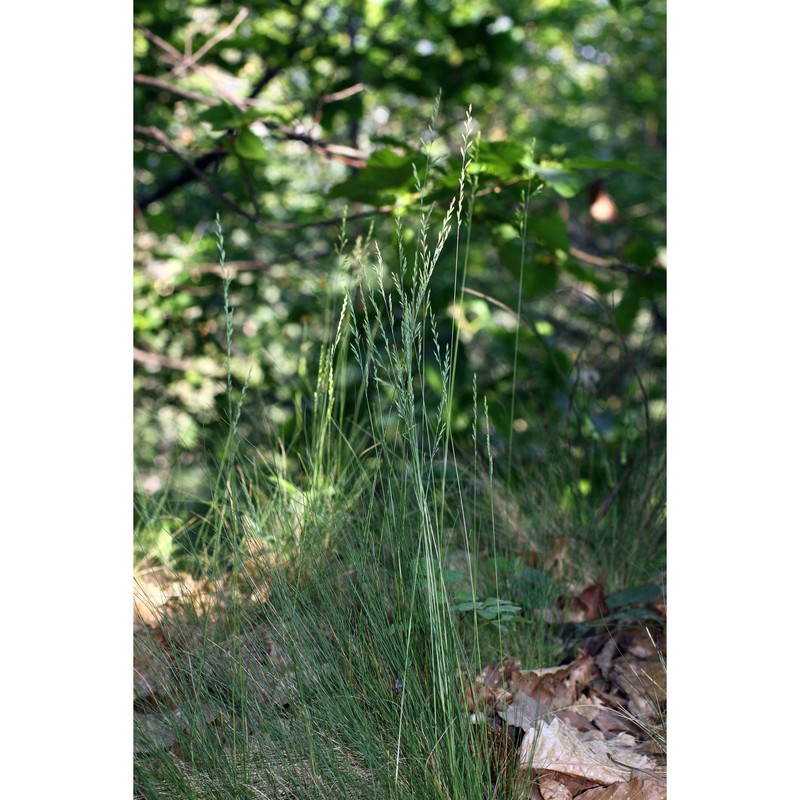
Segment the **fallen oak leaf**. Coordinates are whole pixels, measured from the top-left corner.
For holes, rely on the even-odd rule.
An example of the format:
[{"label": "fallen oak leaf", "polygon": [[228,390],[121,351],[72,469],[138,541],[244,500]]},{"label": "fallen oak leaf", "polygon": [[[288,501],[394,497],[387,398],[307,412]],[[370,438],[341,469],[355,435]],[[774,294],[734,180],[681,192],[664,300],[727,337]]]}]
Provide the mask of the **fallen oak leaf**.
[{"label": "fallen oak leaf", "polygon": [[547,777],[539,778],[538,786],[543,800],[572,800],[573,796],[572,792],[562,783],[552,778]]},{"label": "fallen oak leaf", "polygon": [[167,750],[174,745],[177,740],[177,734],[174,725],[166,714],[145,714],[134,711],[134,753],[150,754],[162,750]]},{"label": "fallen oak leaf", "polygon": [[465,697],[468,710],[472,713],[487,709],[492,712],[499,707],[503,708],[512,700],[512,693],[508,690],[512,682],[519,674],[518,670],[521,663],[518,659],[506,658],[500,665],[491,663],[484,667],[473,683],[467,683],[465,690]]},{"label": "fallen oak leaf", "polygon": [[609,610],[605,602],[604,581],[598,581],[584,589],[578,597],[572,601],[567,616],[567,622],[578,623],[599,619],[608,614]]},{"label": "fallen oak leaf", "polygon": [[632,715],[643,722],[651,724],[657,720],[666,701],[666,675],[663,664],[659,658],[652,658],[642,661],[635,659],[619,659],[614,663],[609,680],[626,694],[628,698],[627,707]]},{"label": "fallen oak leaf", "polygon": [[582,689],[590,683],[595,676],[594,659],[580,651],[578,657],[570,663],[559,667],[518,672],[513,673],[509,689],[513,692],[511,701],[504,709],[496,711],[508,724],[528,730],[539,720],[553,713],[569,708],[575,704]]},{"label": "fallen oak leaf", "polygon": [[546,714],[549,705],[533,698],[523,692],[519,691],[513,696],[513,700],[506,706],[505,710],[497,710],[497,714],[509,725],[520,728],[527,732],[534,724]]},{"label": "fallen oak leaf", "polygon": [[219,593],[211,591],[212,587],[207,580],[197,581],[186,573],[173,572],[165,568],[157,567],[145,571],[134,579],[134,629],[143,626],[154,628],[164,623],[168,617],[180,617],[182,621],[197,621],[212,611],[218,613],[222,605]]},{"label": "fallen oak leaf", "polygon": [[512,796],[517,800],[545,800],[541,791],[543,782],[546,788],[550,780],[567,788],[570,793],[570,798],[589,788],[594,788],[597,783],[590,781],[547,770],[539,771],[520,769],[517,773],[514,785],[515,792]]},{"label": "fallen oak leaf", "polygon": [[[605,733],[613,734],[618,733],[626,733],[641,737],[642,733],[642,726],[634,723],[626,713],[616,708],[603,704],[598,707],[598,712],[592,717],[592,722],[595,727]],[[592,695],[593,699],[599,703],[599,699],[596,695]]]},{"label": "fallen oak leaf", "polygon": [[544,770],[536,773],[535,779],[540,788],[543,781],[551,781],[559,784],[565,787],[570,793],[570,798],[588,789],[596,787],[596,782],[588,780],[584,778],[550,770]]},{"label": "fallen oak leaf", "polygon": [[520,757],[520,767],[539,770],[547,769],[592,780],[596,783],[607,785],[618,782],[632,780],[632,770],[651,770],[654,764],[647,757],[637,753],[631,747],[632,737],[621,734],[607,741],[600,731],[581,733],[555,717],[550,723],[542,721],[530,728],[526,733],[521,746]]},{"label": "fallen oak leaf", "polygon": [[666,800],[667,795],[665,786],[659,782],[648,779],[637,779],[626,782],[618,782],[606,787],[599,787],[590,789],[576,796],[576,800]]},{"label": "fallen oak leaf", "polygon": [[508,657],[499,665],[491,663],[484,667],[481,673],[481,681],[483,685],[493,689],[504,689],[510,686],[515,677],[519,672],[521,665],[519,659]]}]

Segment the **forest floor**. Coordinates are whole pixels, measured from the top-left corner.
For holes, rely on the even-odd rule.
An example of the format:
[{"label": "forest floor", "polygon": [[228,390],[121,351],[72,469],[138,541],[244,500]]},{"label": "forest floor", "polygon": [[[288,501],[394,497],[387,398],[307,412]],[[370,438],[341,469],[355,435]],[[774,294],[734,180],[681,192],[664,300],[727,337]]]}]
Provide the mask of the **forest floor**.
[{"label": "forest floor", "polygon": [[[658,586],[641,586],[606,595],[600,582],[573,593],[568,603],[542,612],[545,624],[557,626],[565,645],[562,662],[534,669],[513,655],[482,665],[480,672],[452,682],[460,693],[464,719],[469,719],[477,741],[484,740],[492,775],[484,796],[522,800],[660,800],[666,799],[666,605]],[[136,773],[168,775],[162,781],[137,779],[136,797],[324,797],[313,774],[314,761],[279,765],[272,749],[268,758],[255,721],[230,704],[231,692],[282,720],[301,719],[303,670],[292,663],[291,647],[258,615],[246,615],[246,624],[230,627],[232,596],[228,588],[155,567],[136,577],[134,592],[134,713]],[[358,753],[337,753],[330,758],[344,759],[356,782],[370,786],[369,765],[365,766]],[[215,675],[221,691],[190,694],[200,672]],[[390,675],[385,678],[387,703],[397,702],[404,682]],[[228,789],[219,774],[232,771],[237,776]],[[350,703],[369,703],[364,697],[353,696]],[[217,747],[218,755],[210,756],[209,742]],[[451,797],[446,787],[440,787],[440,797]]]}]

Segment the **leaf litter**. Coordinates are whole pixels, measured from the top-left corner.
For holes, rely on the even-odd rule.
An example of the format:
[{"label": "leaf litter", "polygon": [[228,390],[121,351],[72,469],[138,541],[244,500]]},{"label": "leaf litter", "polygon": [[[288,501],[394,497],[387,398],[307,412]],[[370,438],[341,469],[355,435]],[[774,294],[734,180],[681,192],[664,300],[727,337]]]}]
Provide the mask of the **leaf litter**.
[{"label": "leaf litter", "polygon": [[[666,666],[665,605],[659,602],[658,624],[623,611],[613,624],[585,638],[573,661],[554,668],[523,670],[518,659],[506,658],[499,664],[488,664],[467,688],[466,701],[474,723],[492,726],[505,732],[509,741],[518,741],[520,730],[523,734],[515,755],[518,768],[515,796],[525,800],[662,800],[666,798],[665,718],[666,714]],[[618,592],[607,605],[600,583],[591,585],[566,606],[570,623],[603,620],[612,605],[616,610],[628,604],[660,601],[660,595],[646,586],[630,592],[628,598]]]},{"label": "leaf litter", "polygon": [[[655,609],[659,624],[629,614],[583,638],[575,657],[567,664],[541,669],[523,669],[520,660],[511,657],[486,665],[466,687],[465,704],[474,724],[484,726],[495,788],[513,781],[513,797],[522,800],[666,800],[665,716],[666,712],[666,607],[660,597],[647,589],[629,593]],[[134,593],[134,698],[135,752],[141,755],[164,749],[183,759],[189,728],[201,724],[218,728],[218,712],[207,701],[192,710],[182,708],[176,680],[187,637],[197,642],[204,628],[186,625],[187,619],[223,619],[225,603],[215,588],[186,576],[155,569],[136,582]],[[256,701],[287,709],[293,696],[293,676],[287,657],[264,623],[254,623],[246,630],[231,634],[219,644],[207,644],[209,671],[223,686],[230,676],[231,661],[238,661],[243,688]],[[617,614],[626,597],[621,593],[605,598],[601,583],[584,588],[567,606],[566,620],[583,623]]]}]

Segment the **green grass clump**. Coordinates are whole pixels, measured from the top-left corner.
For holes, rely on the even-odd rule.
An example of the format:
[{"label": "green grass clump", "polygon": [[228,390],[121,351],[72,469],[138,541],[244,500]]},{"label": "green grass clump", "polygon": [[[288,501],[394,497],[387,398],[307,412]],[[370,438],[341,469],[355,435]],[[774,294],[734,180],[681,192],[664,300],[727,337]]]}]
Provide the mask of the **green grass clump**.
[{"label": "green grass clump", "polygon": [[[229,378],[229,439],[211,481],[211,499],[187,521],[162,506],[140,507],[140,554],[187,567],[207,581],[204,603],[162,620],[159,643],[144,635],[136,640],[160,684],[137,719],[136,791],[146,798],[459,798],[511,797],[511,776],[501,778],[482,726],[473,724],[465,707],[466,686],[487,661],[514,654],[528,667],[554,665],[564,654],[558,629],[536,612],[553,606],[569,576],[530,562],[532,552],[546,553],[561,536],[572,540],[572,557],[614,585],[651,575],[661,536],[659,464],[650,460],[625,480],[599,520],[585,497],[563,502],[568,464],[555,446],[549,469],[511,475],[498,485],[487,402],[473,393],[471,440],[454,441],[451,407],[458,337],[456,323],[442,336],[431,308],[430,283],[446,243],[455,234],[454,304],[465,284],[470,224],[472,137],[469,116],[464,130],[459,190],[436,231],[425,198],[425,174],[416,176],[421,210],[412,238],[399,220],[392,258],[375,242],[360,239],[348,254],[343,236],[339,252],[341,273],[354,276],[338,308],[331,310],[331,340],[323,346],[316,388],[305,411],[304,438],[290,444],[296,467],[239,438],[237,429],[248,385],[236,397]],[[347,370],[361,373],[352,419],[344,416]],[[225,307],[229,361],[234,327],[225,281]],[[224,238],[218,226],[219,258],[224,270]]]}]

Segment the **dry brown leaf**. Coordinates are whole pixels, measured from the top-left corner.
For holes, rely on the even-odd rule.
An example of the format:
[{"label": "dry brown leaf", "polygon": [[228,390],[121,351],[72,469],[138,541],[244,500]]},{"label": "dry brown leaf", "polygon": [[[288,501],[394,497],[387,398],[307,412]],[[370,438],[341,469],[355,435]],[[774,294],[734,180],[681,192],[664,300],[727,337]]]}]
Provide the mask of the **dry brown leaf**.
[{"label": "dry brown leaf", "polygon": [[474,685],[467,684],[465,692],[467,708],[471,712],[483,713],[482,709],[489,709],[493,712],[496,705],[503,700],[511,701],[511,695],[504,692],[498,693],[485,686],[478,679]]},{"label": "dry brown leaf", "polygon": [[592,722],[579,711],[580,703],[568,708],[559,710],[554,713],[554,716],[579,731],[587,731],[595,729]]},{"label": "dry brown leaf", "polygon": [[134,634],[134,702],[140,701],[147,697],[168,693],[172,682],[170,674],[168,657],[162,645],[160,637],[156,635],[159,631],[153,632],[146,630]]},{"label": "dry brown leaf", "polygon": [[467,707],[471,713],[485,709],[492,713],[498,708],[505,708],[512,698],[512,694],[507,689],[517,673],[520,663],[518,659],[506,658],[500,665],[491,663],[484,667],[481,673],[475,680],[474,685],[467,685],[465,691]]},{"label": "dry brown leaf", "polygon": [[593,656],[604,678],[606,678],[614,661],[620,657],[633,657],[645,660],[651,658],[666,658],[666,634],[662,627],[658,625],[643,627],[639,624],[625,624],[621,622],[613,631],[592,637],[584,642],[583,648],[586,653]]},{"label": "dry brown leaf", "polygon": [[608,608],[605,603],[604,583],[599,581],[584,589],[578,598],[572,602],[567,621],[575,623],[584,622],[601,618],[609,613]]},{"label": "dry brown leaf", "polygon": [[573,795],[564,784],[552,778],[547,777],[539,778],[538,786],[543,800],[572,800]]},{"label": "dry brown leaf", "polygon": [[666,800],[667,794],[665,785],[654,780],[646,779],[635,779],[631,781],[616,783],[606,787],[593,788],[576,796],[581,800]]},{"label": "dry brown leaf", "polygon": [[544,770],[535,774],[535,778],[538,783],[545,779],[557,782],[565,787],[570,793],[571,797],[579,794],[587,789],[596,787],[596,782],[584,778],[550,770]]},{"label": "dry brown leaf", "polygon": [[569,537],[564,536],[556,538],[553,545],[546,555],[543,564],[544,569],[549,570],[559,577],[563,577],[568,560]]},{"label": "dry brown leaf", "polygon": [[615,660],[620,654],[618,645],[615,637],[611,635],[605,643],[599,653],[595,656],[595,660],[602,676],[607,681],[610,674]]},{"label": "dry brown leaf", "polygon": [[169,603],[176,598],[185,597],[197,592],[200,587],[190,575],[183,573],[176,573],[161,567],[157,567],[146,571],[134,580],[134,624],[143,623],[151,628],[158,625],[163,617]]},{"label": "dry brown leaf", "polygon": [[581,653],[574,661],[562,667],[514,672],[510,682],[510,688],[513,693],[512,699],[505,709],[498,709],[498,713],[508,724],[528,730],[539,720],[548,714],[568,708],[574,705],[581,691],[595,676],[594,662],[592,658]]},{"label": "dry brown leaf", "polygon": [[514,679],[519,673],[521,662],[517,659],[508,657],[504,659],[500,665],[492,663],[483,668],[480,678],[483,685],[491,689],[504,689],[509,687]]},{"label": "dry brown leaf", "polygon": [[134,711],[134,753],[151,753],[163,749],[169,749],[176,742],[177,738],[174,726],[165,715],[157,714],[142,714]]},{"label": "dry brown leaf", "polygon": [[223,669],[241,668],[245,686],[262,702],[280,707],[288,705],[294,679],[291,670],[287,670],[288,660],[274,640],[267,626],[259,623],[244,635],[232,634],[221,647]]},{"label": "dry brown leaf", "polygon": [[633,751],[634,740],[630,735],[620,734],[607,741],[601,731],[580,732],[556,718],[551,723],[539,722],[528,730],[521,745],[520,760],[521,767],[539,770],[547,769],[585,778],[604,785],[632,779],[631,769],[651,771],[654,765],[648,758]]},{"label": "dry brown leaf", "polygon": [[571,708],[587,720],[591,722],[606,708],[602,701],[596,695],[584,694]]},{"label": "dry brown leaf", "polygon": [[515,793],[513,796],[518,800],[543,800],[538,784],[534,776],[528,772],[518,772],[515,784]]},{"label": "dry brown leaf", "polygon": [[660,709],[666,701],[666,677],[663,665],[659,658],[653,657],[643,661],[636,659],[618,659],[615,663],[610,675],[611,682],[617,685],[628,697],[627,708],[633,716],[649,724],[657,721]]},{"label": "dry brown leaf", "polygon": [[593,723],[596,728],[606,733],[625,733],[642,736],[642,728],[631,720],[626,713],[614,708],[610,708],[606,706],[602,706],[593,719]]},{"label": "dry brown leaf", "polygon": [[640,659],[646,659],[655,658],[666,653],[666,644],[663,630],[657,627],[654,633],[648,628],[638,627],[624,628],[624,637],[620,643],[620,649],[623,654],[630,655]]}]

